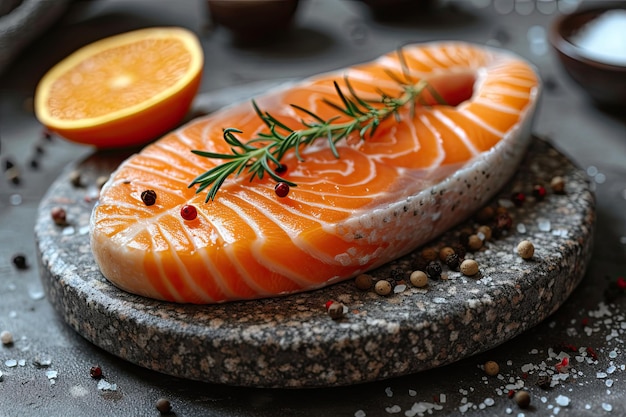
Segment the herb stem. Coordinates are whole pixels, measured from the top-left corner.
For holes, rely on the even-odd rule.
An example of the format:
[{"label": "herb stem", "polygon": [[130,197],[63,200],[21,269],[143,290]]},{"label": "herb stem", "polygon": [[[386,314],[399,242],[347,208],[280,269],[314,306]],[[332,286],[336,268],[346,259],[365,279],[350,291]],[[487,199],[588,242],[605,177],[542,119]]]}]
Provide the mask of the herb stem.
[{"label": "herb stem", "polygon": [[[232,175],[238,176],[245,172],[250,174],[250,182],[256,178],[262,179],[266,174],[276,181],[283,182],[294,188],[297,184],[286,180],[276,173],[275,169],[281,166],[281,160],[292,148],[298,161],[304,161],[299,149],[325,137],[333,154],[336,158],[340,157],[336,144],[354,132],[358,133],[360,139],[364,141],[367,135],[373,136],[383,120],[393,115],[400,121],[399,110],[410,103],[412,117],[417,102],[424,103],[421,94],[426,88],[438,102],[445,102],[424,79],[414,84],[405,73],[406,82],[395,76],[392,78],[401,85],[403,92],[399,97],[393,98],[380,91],[380,97],[377,101],[366,100],[358,96],[346,76],[345,81],[347,95],[335,80],[334,85],[340,104],[324,99],[324,103],[337,110],[339,114],[328,119],[324,119],[308,109],[292,104],[293,108],[312,118],[309,122],[301,118],[302,129],[294,130],[267,112],[262,111],[254,100],[252,102],[255,112],[268,128],[268,132],[262,132],[245,143],[235,136],[244,132],[235,128],[225,128],[223,135],[225,142],[231,146],[231,153],[218,153],[195,150],[190,151],[199,156],[224,160],[221,164],[196,177],[188,187],[198,186],[196,193],[200,193],[209,187],[205,202],[213,200],[226,179]],[[343,115],[350,119],[344,122],[337,122]]]}]

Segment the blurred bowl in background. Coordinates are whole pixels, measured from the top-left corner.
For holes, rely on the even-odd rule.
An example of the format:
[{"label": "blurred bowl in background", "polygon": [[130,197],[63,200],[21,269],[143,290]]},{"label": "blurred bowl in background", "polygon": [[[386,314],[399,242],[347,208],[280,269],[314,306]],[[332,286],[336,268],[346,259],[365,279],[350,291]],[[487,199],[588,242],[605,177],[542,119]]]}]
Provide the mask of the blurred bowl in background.
[{"label": "blurred bowl in background", "polygon": [[579,10],[573,13],[556,18],[552,25],[550,32],[550,43],[556,52],[563,67],[570,77],[580,85],[594,101],[601,105],[608,106],[626,106],[626,2],[612,2],[605,6]]},{"label": "blurred bowl in background", "polygon": [[208,9],[212,22],[216,25],[220,25],[228,29],[238,40],[247,42],[262,41],[270,37],[279,35],[287,30],[292,24],[298,5],[298,0],[207,0]]}]

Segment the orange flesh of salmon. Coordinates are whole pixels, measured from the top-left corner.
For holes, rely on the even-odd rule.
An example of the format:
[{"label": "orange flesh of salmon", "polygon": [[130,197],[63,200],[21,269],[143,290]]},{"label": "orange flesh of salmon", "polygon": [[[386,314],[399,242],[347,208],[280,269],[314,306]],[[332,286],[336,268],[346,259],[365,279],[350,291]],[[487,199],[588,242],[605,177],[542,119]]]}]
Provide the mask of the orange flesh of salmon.
[{"label": "orange flesh of salmon", "polygon": [[[411,45],[402,50],[408,73],[394,52],[375,61],[310,79],[255,99],[261,108],[292,128],[302,128],[302,119],[310,122],[310,117],[288,106],[292,103],[308,109],[325,118],[337,116],[337,111],[323,102],[324,98],[339,104],[333,80],[346,91],[345,76],[361,98],[380,98],[380,91],[394,98],[402,95],[402,89],[389,73],[400,79],[427,80],[448,104],[437,104],[434,96],[427,91],[412,115],[408,106],[399,111],[400,120],[386,119],[373,136],[362,141],[355,135],[338,144],[339,160],[334,156],[323,138],[301,151],[305,161],[298,161],[293,151],[282,160],[288,168],[284,178],[297,184],[284,199],[274,193],[275,182],[267,178],[251,180],[247,174],[229,178],[222,186],[214,201],[204,202],[206,195],[187,187],[195,177],[222,162],[190,153],[196,149],[229,154],[229,146],[223,139],[223,128],[235,127],[243,131],[241,139],[251,138],[267,129],[247,102],[196,120],[163,138],[121,164],[103,189],[91,221],[92,251],[105,277],[124,290],[144,296],[183,303],[210,303],[275,296],[322,287],[354,276],[405,254],[444,228],[462,220],[463,212],[443,213],[438,225],[417,238],[405,230],[410,224],[387,222],[387,208],[444,180],[515,133],[532,116],[540,81],[531,67],[521,59],[507,53],[458,42]],[[197,219],[185,222],[178,213],[184,204],[192,204],[199,210]],[[156,190],[156,205],[146,206],[139,195],[146,189]],[[376,212],[389,227],[370,226],[378,221]],[[478,207],[467,206],[465,216]],[[501,167],[493,166],[493,178]],[[417,219],[414,228],[427,221]]]}]

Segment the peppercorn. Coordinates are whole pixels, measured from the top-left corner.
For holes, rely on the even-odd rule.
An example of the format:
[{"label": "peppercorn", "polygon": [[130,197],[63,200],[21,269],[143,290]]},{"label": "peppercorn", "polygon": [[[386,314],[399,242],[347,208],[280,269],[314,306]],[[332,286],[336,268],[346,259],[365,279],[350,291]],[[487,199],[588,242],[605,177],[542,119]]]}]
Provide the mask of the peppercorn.
[{"label": "peppercorn", "polygon": [[282,198],[287,196],[290,190],[290,188],[288,184],[284,182],[278,182],[275,187],[275,192],[277,196]]},{"label": "peppercorn", "polygon": [[459,257],[456,253],[451,253],[451,254],[447,256],[445,262],[448,267],[449,268],[454,271],[458,271],[461,261]]},{"label": "peppercorn", "polygon": [[545,187],[539,184],[533,185],[533,189],[532,193],[536,200],[541,201],[544,199],[547,193]]},{"label": "peppercorn", "polygon": [[446,247],[441,248],[439,252],[439,257],[440,261],[445,262],[446,259],[449,255],[454,253],[454,249],[453,248],[449,246],[444,246]]},{"label": "peppercorn", "polygon": [[476,235],[477,234],[484,241],[488,241],[491,239],[492,235],[492,231],[490,227],[486,225],[482,225],[478,227]]},{"label": "peppercorn", "polygon": [[493,207],[489,206],[485,206],[477,212],[475,217],[478,223],[485,223],[490,221],[491,220],[492,220],[495,215],[495,211]]},{"label": "peppercorn", "polygon": [[373,277],[367,274],[359,274],[355,279],[355,284],[357,288],[364,291],[368,290],[372,287],[373,281]]},{"label": "peppercorn", "polygon": [[[77,188],[82,186],[82,175],[80,171],[78,170],[73,170],[69,175],[69,180],[72,185]],[[142,194],[142,201],[143,199],[143,192]],[[155,193],[155,197],[156,199],[156,195]],[[152,204],[148,204],[146,205],[150,205]]]},{"label": "peppercorn", "polygon": [[484,365],[484,370],[487,375],[492,376],[496,376],[500,371],[500,369],[498,363],[494,361],[487,361]]},{"label": "peppercorn", "polygon": [[455,253],[458,255],[459,259],[463,259],[465,256],[467,252],[467,251],[465,246],[459,243],[452,244],[452,246]]},{"label": "peppercorn", "polygon": [[390,294],[392,290],[392,285],[389,281],[385,280],[380,280],[376,282],[375,287],[375,291],[378,295],[382,295],[385,296]]},{"label": "peppercorn", "polygon": [[333,320],[337,320],[342,318],[344,315],[344,305],[341,303],[337,302],[333,302],[328,308],[328,314]]},{"label": "peppercorn", "polygon": [[51,209],[51,217],[55,224],[58,225],[62,226],[67,225],[67,218],[65,209],[61,207],[55,207]]},{"label": "peppercorn", "polygon": [[473,251],[477,251],[478,250],[483,246],[483,242],[481,238],[477,235],[473,234],[469,236],[468,243],[468,248]]},{"label": "peppercorn", "polygon": [[514,396],[514,400],[520,408],[525,409],[529,407],[530,403],[530,396],[529,392],[524,390],[519,390]]},{"label": "peppercorn", "polygon": [[511,197],[511,201],[518,207],[521,207],[523,204],[525,200],[525,194],[521,192],[514,192]]},{"label": "peppercorn", "polygon": [[421,254],[422,258],[429,262],[435,261],[438,257],[438,252],[433,248],[426,248],[422,250]]},{"label": "peppercorn", "polygon": [[390,275],[389,277],[390,281],[392,281],[396,283],[403,280],[404,278],[404,273],[402,270],[398,269],[393,269],[390,271]]},{"label": "peppercorn", "polygon": [[197,215],[197,209],[192,205],[184,205],[181,209],[180,213],[182,218],[185,220],[190,221],[196,219]]},{"label": "peppercorn", "polygon": [[424,272],[420,270],[417,270],[412,272],[410,276],[410,280],[411,284],[417,287],[421,288],[426,286],[428,282],[428,277],[425,272]]},{"label": "peppercorn", "polygon": [[17,269],[27,269],[28,265],[27,264],[25,255],[21,254],[17,254],[12,257],[12,262]]},{"label": "peppercorn", "polygon": [[95,379],[99,379],[102,378],[103,375],[102,370],[100,366],[96,365],[97,366],[92,366],[90,369],[90,376]]},{"label": "peppercorn", "polygon": [[440,263],[436,261],[431,261],[426,268],[426,272],[429,278],[433,279],[437,279],[441,278],[442,268]]},{"label": "peppercorn", "polygon": [[4,171],[7,171],[14,167],[16,167],[15,166],[14,162],[10,159],[6,159],[4,162]]},{"label": "peppercorn", "polygon": [[0,333],[0,340],[3,345],[8,346],[12,345],[14,341],[13,336],[10,332],[5,330]]},{"label": "peppercorn", "polygon": [[469,238],[471,234],[471,233],[465,231],[461,231],[459,234],[459,244],[463,246],[465,248],[467,248],[469,243]]},{"label": "peppercorn", "polygon": [[276,174],[281,175],[287,172],[288,168],[286,164],[280,164],[274,170]]},{"label": "peppercorn", "polygon": [[534,254],[534,246],[531,241],[526,240],[522,240],[517,246],[517,252],[521,258],[527,260],[532,258]]},{"label": "peppercorn", "polygon": [[168,414],[172,411],[172,407],[170,401],[164,398],[161,398],[157,400],[156,405],[157,410],[163,415],[164,414]]},{"label": "peppercorn", "polygon": [[33,169],[35,169],[35,170],[39,168],[39,161],[35,158],[31,158],[29,162],[29,166]]},{"label": "peppercorn", "polygon": [[550,186],[553,192],[557,194],[563,194],[565,190],[565,181],[563,177],[559,176],[554,176],[550,182]]},{"label": "peppercorn", "polygon": [[472,276],[476,275],[479,271],[479,267],[477,262],[475,260],[471,259],[467,259],[462,262],[460,266],[460,270],[464,275],[468,276]]},{"label": "peppercorn", "polygon": [[141,194],[141,199],[144,203],[147,206],[151,206],[155,204],[156,203],[157,195],[155,191],[154,190],[148,189],[149,190],[144,190]]}]

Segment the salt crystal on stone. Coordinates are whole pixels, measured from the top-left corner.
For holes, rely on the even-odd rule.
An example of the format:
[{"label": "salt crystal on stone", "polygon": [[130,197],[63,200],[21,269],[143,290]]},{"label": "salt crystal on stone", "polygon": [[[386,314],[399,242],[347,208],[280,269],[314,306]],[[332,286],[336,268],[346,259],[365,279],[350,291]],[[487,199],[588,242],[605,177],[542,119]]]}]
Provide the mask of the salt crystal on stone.
[{"label": "salt crystal on stone", "polygon": [[527,229],[526,230],[526,226],[522,223],[518,223],[516,226],[517,231],[521,234],[525,234]]},{"label": "salt crystal on stone", "polygon": [[596,377],[599,379],[606,378],[607,376],[608,375],[604,372],[597,372]]},{"label": "salt crystal on stone", "polygon": [[416,396],[417,392],[417,391],[409,389],[408,392],[409,395],[413,397],[414,396]]},{"label": "salt crystal on stone", "polygon": [[5,366],[9,367],[9,368],[17,366],[17,360],[13,359],[10,359],[5,361]]},{"label": "salt crystal on stone", "polygon": [[362,410],[358,410],[354,413],[354,417],[366,417],[366,413]]},{"label": "salt crystal on stone", "polygon": [[538,218],[540,219],[537,219],[537,223],[539,230],[545,232],[549,232],[551,229],[551,223],[549,219],[542,218]]},{"label": "salt crystal on stone", "polygon": [[406,289],[406,285],[402,284],[400,285],[396,285],[394,288],[394,293],[397,294],[402,292]]},{"label": "salt crystal on stone", "polygon": [[104,391],[115,391],[117,390],[117,386],[116,384],[112,384],[103,379],[100,379],[98,383],[97,388]]},{"label": "salt crystal on stone", "polygon": [[386,387],[385,392],[388,397],[392,397],[393,396],[393,392],[391,388],[392,387]]},{"label": "salt crystal on stone", "polygon": [[617,357],[617,353],[614,349],[613,351],[609,352],[609,358],[612,358],[613,359]]},{"label": "salt crystal on stone", "polygon": [[563,407],[567,407],[569,405],[570,401],[569,397],[561,395],[558,395],[555,400],[558,405]]},{"label": "salt crystal on stone", "polygon": [[610,388],[610,386],[611,388],[614,382],[612,379],[608,379],[605,381],[605,385]]},{"label": "salt crystal on stone", "polygon": [[391,407],[386,407],[386,409],[385,409],[389,414],[393,414],[398,413],[402,411],[401,407],[398,405],[394,405]]},{"label": "salt crystal on stone", "polygon": [[612,411],[612,405],[607,403],[602,403],[602,406],[603,410],[608,411]]},{"label": "salt crystal on stone", "polygon": [[495,404],[495,400],[492,398],[487,398],[484,400],[484,404],[487,406],[493,406]]},{"label": "salt crystal on stone", "polygon": [[615,372],[616,368],[614,365],[611,365],[610,367],[609,365],[609,369],[608,367],[606,371],[607,373],[608,374],[613,374],[611,373]]}]

